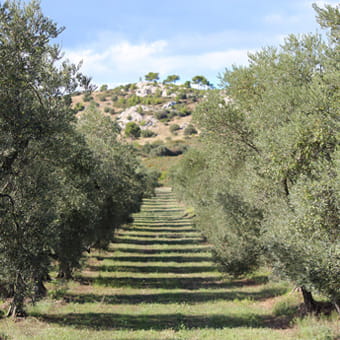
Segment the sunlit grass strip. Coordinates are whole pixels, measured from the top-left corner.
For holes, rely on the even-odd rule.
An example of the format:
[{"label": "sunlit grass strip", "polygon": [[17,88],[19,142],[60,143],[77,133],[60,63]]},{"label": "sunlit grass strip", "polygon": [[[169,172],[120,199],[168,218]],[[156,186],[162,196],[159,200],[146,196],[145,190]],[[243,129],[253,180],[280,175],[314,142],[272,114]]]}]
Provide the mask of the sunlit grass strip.
[{"label": "sunlit grass strip", "polygon": [[[291,287],[284,282],[266,283],[262,274],[236,280],[225,277],[218,272],[211,258],[210,245],[201,242],[199,232],[193,228],[191,220],[184,218],[175,210],[181,210],[172,203],[173,207],[168,209],[170,199],[174,201],[169,189],[161,188],[155,198],[148,200],[141,213],[135,215],[134,225],[122,227],[116,234],[116,241],[123,240],[123,242],[111,244],[108,251],[97,251],[86,255],[87,261],[86,268],[77,274],[77,279],[59,287],[55,281],[47,283],[51,297],[38,303],[29,310],[34,316],[20,322],[14,322],[10,320],[0,320],[0,338],[3,333],[10,336],[10,340],[81,340],[85,339],[102,340],[217,340],[240,339],[244,340],[321,339],[333,339],[335,326],[328,321],[321,324],[320,330],[314,325],[320,325],[317,320],[301,322],[297,328],[285,321],[285,314],[289,308],[298,306],[299,300],[295,293],[290,293]],[[145,241],[145,244],[138,244],[134,240]],[[184,243],[175,244],[175,240],[183,240]],[[189,240],[193,243],[185,244]]]}]

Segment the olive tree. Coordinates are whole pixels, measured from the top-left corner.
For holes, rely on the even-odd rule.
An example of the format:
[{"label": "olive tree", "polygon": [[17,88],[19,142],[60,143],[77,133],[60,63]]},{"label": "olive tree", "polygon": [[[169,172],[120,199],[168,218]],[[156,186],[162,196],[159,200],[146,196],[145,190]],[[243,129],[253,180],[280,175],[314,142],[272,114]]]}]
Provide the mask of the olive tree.
[{"label": "olive tree", "polygon": [[50,227],[55,219],[55,207],[51,193],[56,186],[56,180],[53,175],[54,169],[46,152],[68,127],[73,116],[68,95],[74,90],[82,79],[77,67],[66,63],[56,66],[61,58],[59,47],[50,44],[50,40],[58,36],[64,30],[43,15],[37,1],[24,5],[17,1],[5,1],[0,7],[0,141],[0,199],[1,212],[0,223],[0,257],[2,274],[10,284],[13,298],[8,315],[23,314],[23,302],[26,295],[35,288],[35,283],[47,274],[48,257],[53,231]]},{"label": "olive tree", "polygon": [[327,42],[318,35],[288,36],[283,45],[277,48],[265,48],[249,57],[249,67],[235,67],[225,72],[221,79],[225,89],[220,93],[212,93],[196,111],[194,116],[202,133],[202,154],[205,162],[199,173],[200,181],[192,180],[188,174],[188,183],[182,180],[186,172],[194,172],[197,167],[183,165],[174,174],[176,185],[183,192],[189,187],[187,197],[191,199],[197,208],[198,224],[212,241],[218,258],[226,270],[235,274],[254,269],[248,262],[258,265],[262,258],[278,273],[301,287],[307,311],[315,311],[319,308],[312,295],[314,291],[324,294],[339,308],[340,294],[339,277],[340,273],[339,168],[339,86],[340,72],[338,63],[339,57],[339,9],[327,5],[323,10],[315,6],[320,24],[330,30]]},{"label": "olive tree", "polygon": [[[79,73],[79,67],[62,61],[59,47],[50,43],[61,31],[56,24],[44,16],[37,1],[26,4],[16,1],[5,1],[0,7],[0,201],[0,292],[12,297],[8,315],[25,315],[24,304],[26,296],[35,299],[47,293],[43,284],[48,277],[51,258],[59,262],[59,277],[71,278],[73,269],[79,266],[82,253],[91,246],[102,247],[111,240],[114,227],[126,221],[132,212],[137,211],[146,192],[152,192],[154,181],[147,175],[129,149],[114,142],[117,135],[116,127],[112,128],[108,121],[98,120],[91,133],[77,128],[70,95],[81,85],[88,94],[94,89],[89,78]],[[98,137],[99,130],[102,136]]]}]

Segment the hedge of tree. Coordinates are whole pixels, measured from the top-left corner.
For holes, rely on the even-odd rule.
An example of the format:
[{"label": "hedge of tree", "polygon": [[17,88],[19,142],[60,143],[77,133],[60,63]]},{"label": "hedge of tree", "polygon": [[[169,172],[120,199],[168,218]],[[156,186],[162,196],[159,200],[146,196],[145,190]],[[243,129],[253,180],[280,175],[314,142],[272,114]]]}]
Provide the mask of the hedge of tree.
[{"label": "hedge of tree", "polygon": [[254,270],[264,263],[270,266],[281,276],[289,279],[301,288],[307,310],[316,311],[319,307],[312,295],[315,291],[327,296],[339,311],[340,293],[340,152],[339,144],[340,104],[340,78],[339,61],[340,15],[339,8],[327,5],[323,8],[314,6],[321,27],[328,29],[327,38],[314,34],[288,36],[282,46],[266,48],[249,56],[249,67],[232,67],[221,76],[223,91],[213,91],[208,98],[195,112],[194,117],[202,133],[201,148],[189,151],[173,174],[176,192],[196,208],[197,224],[213,245],[215,257],[227,272],[238,275]]},{"label": "hedge of tree", "polygon": [[130,147],[117,142],[117,126],[108,119],[100,115],[92,105],[77,123],[69,96],[82,85],[89,95],[91,91],[90,80],[79,72],[79,67],[62,61],[59,47],[50,43],[63,31],[56,24],[42,14],[38,0],[27,4],[17,1],[4,1],[0,6],[0,198],[0,294],[12,298],[8,315],[25,315],[24,302],[27,297],[37,299],[46,293],[44,281],[48,279],[52,262],[59,266],[59,277],[70,278],[74,269],[79,267],[82,253],[92,247],[105,248],[111,239],[115,228],[129,220],[131,214],[139,209],[143,197],[152,191],[154,178],[148,175],[139,163]]}]

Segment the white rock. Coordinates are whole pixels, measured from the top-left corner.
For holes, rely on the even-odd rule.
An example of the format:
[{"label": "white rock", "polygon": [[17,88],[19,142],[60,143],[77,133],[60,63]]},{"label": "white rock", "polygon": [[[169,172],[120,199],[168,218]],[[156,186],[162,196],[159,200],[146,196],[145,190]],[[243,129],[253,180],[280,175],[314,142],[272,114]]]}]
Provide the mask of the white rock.
[{"label": "white rock", "polygon": [[163,109],[167,109],[177,104],[177,102],[175,101],[171,101],[167,103],[162,106]]},{"label": "white rock", "polygon": [[137,83],[136,84],[137,88],[136,92],[135,92],[137,96],[144,97],[150,95],[154,95],[157,91],[161,91],[161,96],[165,97],[167,96],[167,92],[165,87],[164,84],[159,83],[145,82],[139,82]]},{"label": "white rock", "polygon": [[[157,122],[157,119],[150,115],[142,115],[142,114],[138,112],[140,106],[135,106],[128,108],[125,110],[118,116],[117,121],[119,125],[121,128],[125,128],[126,124],[130,122],[141,123],[143,120],[145,123],[144,127],[147,127],[156,126]],[[146,112],[150,110],[147,106],[141,106],[143,110],[143,112]]]}]

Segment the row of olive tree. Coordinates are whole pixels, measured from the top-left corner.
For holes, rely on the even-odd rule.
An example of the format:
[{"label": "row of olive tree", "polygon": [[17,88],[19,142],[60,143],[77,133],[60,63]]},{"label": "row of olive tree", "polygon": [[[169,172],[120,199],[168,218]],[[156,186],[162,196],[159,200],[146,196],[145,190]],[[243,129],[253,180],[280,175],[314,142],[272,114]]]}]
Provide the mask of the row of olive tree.
[{"label": "row of olive tree", "polygon": [[79,72],[80,68],[63,61],[59,48],[49,42],[63,31],[53,22],[42,14],[38,0],[26,5],[18,1],[5,1],[0,6],[0,198],[0,293],[12,298],[8,315],[23,315],[25,297],[35,299],[45,294],[44,281],[48,279],[52,260],[59,265],[59,277],[70,278],[73,270],[79,266],[82,253],[92,247],[105,248],[112,238],[114,228],[129,220],[129,216],[138,209],[145,194],[152,191],[153,182],[138,162],[130,148],[117,142],[117,126],[90,108],[77,123],[71,105],[70,95],[81,85],[88,91],[92,89],[89,80]]},{"label": "row of olive tree", "polygon": [[216,258],[228,273],[239,275],[253,270],[264,262],[272,267],[278,273],[294,282],[301,288],[306,306],[310,312],[319,308],[312,295],[312,291],[322,293],[332,301],[339,311],[340,293],[340,186],[339,111],[340,93],[339,44],[340,32],[339,28],[340,14],[338,7],[327,6],[322,9],[315,6],[318,21],[322,27],[330,29],[327,41],[318,35],[289,36],[280,48],[267,48],[249,56],[249,67],[234,67],[221,77],[224,87],[224,91],[214,93],[197,109],[194,116],[202,132],[202,146],[188,153],[173,174],[176,192],[196,207],[197,224],[213,245]]}]

